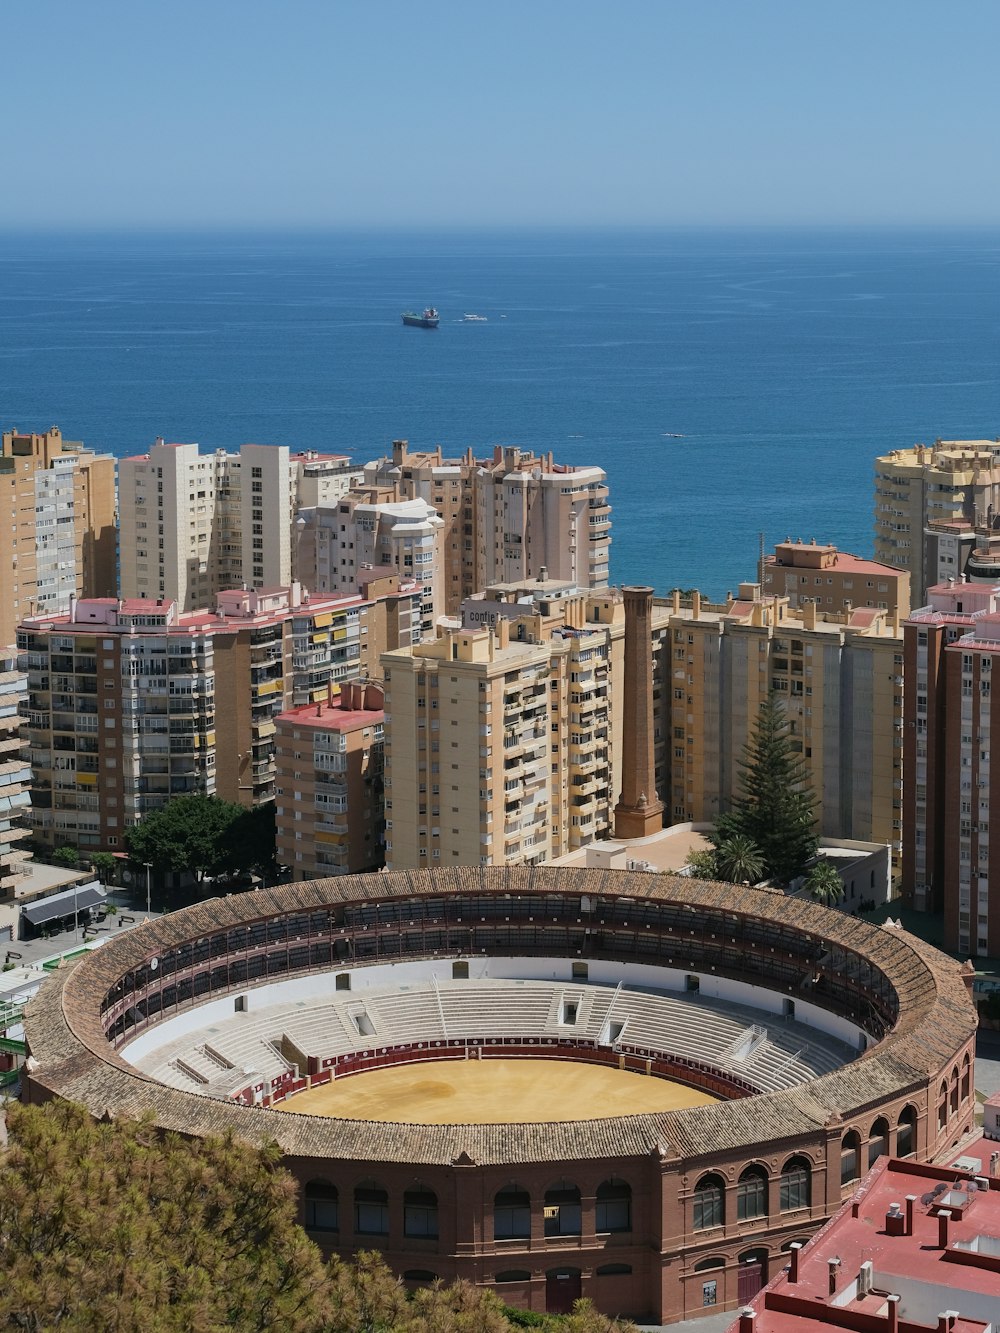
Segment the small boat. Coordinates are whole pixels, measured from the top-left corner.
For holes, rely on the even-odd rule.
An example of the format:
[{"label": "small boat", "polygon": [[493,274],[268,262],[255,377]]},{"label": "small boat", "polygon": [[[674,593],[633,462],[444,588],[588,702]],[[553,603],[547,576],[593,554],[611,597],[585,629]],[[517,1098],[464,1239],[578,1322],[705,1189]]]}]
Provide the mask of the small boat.
[{"label": "small boat", "polygon": [[439,324],[439,314],[435,308],[429,307],[419,314],[410,311],[402,313],[402,322],[404,326],[436,329]]},{"label": "small boat", "polygon": [[682,439],[686,437],[683,434],[671,432],[665,432],[661,434],[663,438],[667,438]]},{"label": "small boat", "polygon": [[472,314],[468,313],[463,316],[463,322],[487,322],[487,317],[477,314]]}]

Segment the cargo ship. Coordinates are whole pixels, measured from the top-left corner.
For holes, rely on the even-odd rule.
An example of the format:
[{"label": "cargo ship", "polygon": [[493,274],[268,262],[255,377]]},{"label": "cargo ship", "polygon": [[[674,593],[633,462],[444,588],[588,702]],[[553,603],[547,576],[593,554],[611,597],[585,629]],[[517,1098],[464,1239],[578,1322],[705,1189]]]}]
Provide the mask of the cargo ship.
[{"label": "cargo ship", "polygon": [[403,312],[402,321],[405,326],[427,328],[437,328],[439,323],[439,314],[435,308],[426,308],[422,314],[411,312]]}]

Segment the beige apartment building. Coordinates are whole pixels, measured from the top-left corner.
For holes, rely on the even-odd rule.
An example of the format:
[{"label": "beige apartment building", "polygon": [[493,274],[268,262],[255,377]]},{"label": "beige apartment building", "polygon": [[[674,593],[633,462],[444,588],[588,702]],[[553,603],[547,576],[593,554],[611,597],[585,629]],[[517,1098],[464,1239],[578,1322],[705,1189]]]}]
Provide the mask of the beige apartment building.
[{"label": "beige apartment building", "polygon": [[[625,619],[621,594],[614,589],[582,595],[554,579],[529,587],[499,584],[465,603],[462,627],[445,629],[434,643],[382,656],[385,686],[386,862],[392,870],[439,864],[538,864],[610,833],[621,783],[622,699]],[[668,612],[657,608],[653,624],[654,675],[662,676]],[[657,771],[665,773],[664,737],[656,733]]]},{"label": "beige apartment building", "polygon": [[934,445],[895,450],[875,460],[875,559],[908,571],[911,577],[911,601],[913,608],[924,606],[928,588],[951,577],[960,578],[978,537],[1000,525],[1000,440],[938,440]]},{"label": "beige apartment building", "polygon": [[237,452],[202,453],[197,444],[170,444],[159,438],[146,454],[123,459],[119,465],[121,523],[120,590],[124,598],[168,598],[184,612],[211,604],[220,591],[243,586],[262,588],[290,586],[294,579],[292,534],[299,504],[333,504],[361,474],[344,456],[307,452],[293,455],[287,446],[246,444]]},{"label": "beige apartment building", "polygon": [[398,499],[422,499],[444,519],[443,580],[446,613],[455,615],[463,599],[492,584],[532,580],[544,569],[550,578],[569,583],[584,591],[608,586],[611,533],[611,513],[606,476],[602,468],[556,464],[551,453],[536,455],[514,447],[496,447],[490,457],[477,459],[471,449],[459,458],[445,459],[441,450],[411,451],[406,441],[394,441],[391,455],[365,466],[366,485],[390,488]]},{"label": "beige apartment building", "polygon": [[905,617],[910,611],[910,575],[896,567],[841,552],[834,545],[789,540],[776,546],[774,554],[764,558],[762,588],[763,595],[785,597],[792,611],[808,603],[814,604],[818,612],[825,614],[848,612],[856,608],[877,609]]},{"label": "beige apartment building", "polygon": [[344,682],[338,698],[285,711],[276,717],[276,821],[278,862],[291,868],[294,881],[376,870],[384,864],[383,759],[383,691],[380,683],[363,680]]},{"label": "beige apartment building", "polygon": [[818,832],[825,837],[889,843],[899,851],[901,822],[903,650],[899,614],[880,608],[821,609],[821,601],[801,601],[796,609],[787,595],[764,595],[759,584],[747,583],[723,605],[710,605],[695,592],[687,601],[674,592],[670,617],[669,820],[713,823],[738,797],[744,748],[766,695],[774,691],[786,710],[793,749],[801,755],[810,772],[817,801]]},{"label": "beige apartment building", "polygon": [[276,716],[291,707],[322,702],[344,680],[370,672],[383,652],[419,639],[419,591],[390,578],[368,585],[367,596],[309,598],[297,584],[285,589],[228,591],[219,595],[213,611],[183,612],[168,599],[74,599],[69,614],[27,619],[18,631],[19,663],[28,676],[27,720],[22,733],[32,773],[32,803],[28,818],[37,840],[52,846],[68,843],[81,849],[118,849],[128,828],[147,812],[160,808],[174,795],[200,791],[251,806],[274,798]]},{"label": "beige apartment building", "polygon": [[67,610],[70,595],[103,596],[116,592],[116,529],[115,459],[86,450],[81,443],[64,440],[60,430],[56,426],[43,434],[4,432],[0,457],[0,633],[0,644],[13,644],[17,625],[24,616]]}]

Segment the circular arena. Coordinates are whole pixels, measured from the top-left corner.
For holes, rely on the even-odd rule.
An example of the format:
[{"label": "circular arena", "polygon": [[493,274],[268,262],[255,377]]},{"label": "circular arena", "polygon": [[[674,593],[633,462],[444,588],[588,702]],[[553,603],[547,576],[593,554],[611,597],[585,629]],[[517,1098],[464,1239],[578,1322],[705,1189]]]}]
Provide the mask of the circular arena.
[{"label": "circular arena", "polygon": [[54,975],[27,1009],[27,1101],[72,1097],[98,1116],[152,1113],[159,1125],[191,1136],[232,1129],[250,1141],[276,1141],[300,1186],[302,1224],[321,1246],[344,1254],[377,1247],[408,1284],[463,1277],[495,1287],[508,1303],[557,1313],[583,1294],[607,1312],[665,1321],[744,1302],[775,1272],[792,1242],[806,1240],[837,1209],[880,1154],[935,1158],[972,1126],[975,1015],[959,965],[911,936],[773,894],[645,873],[547,867],[484,867],[336,878],[211,900],[122,934]]}]

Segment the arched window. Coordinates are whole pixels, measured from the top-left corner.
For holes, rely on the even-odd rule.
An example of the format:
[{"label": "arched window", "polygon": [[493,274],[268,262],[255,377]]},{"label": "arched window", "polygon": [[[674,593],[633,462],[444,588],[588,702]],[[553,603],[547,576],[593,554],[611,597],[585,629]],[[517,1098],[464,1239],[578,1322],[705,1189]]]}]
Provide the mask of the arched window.
[{"label": "arched window", "polygon": [[495,1275],[494,1282],[498,1284],[521,1282],[530,1282],[531,1278],[531,1271],[523,1270],[506,1270]]},{"label": "arched window", "polygon": [[889,1149],[889,1123],[884,1117],[878,1117],[871,1127],[868,1146],[868,1167],[872,1167],[880,1156],[888,1155]]},{"label": "arched window", "polygon": [[948,1090],[946,1081],[942,1081],[939,1092],[938,1113],[938,1127],[939,1131],[946,1127],[948,1115],[947,1101],[948,1095]]},{"label": "arched window", "polygon": [[860,1177],[860,1137],[857,1131],[851,1130],[843,1135],[841,1147],[841,1186],[847,1185]]},{"label": "arched window", "polygon": [[544,1199],[544,1232],[545,1236],[580,1235],[582,1227],[580,1193],[579,1188],[567,1181],[563,1181],[545,1192]]},{"label": "arched window", "polygon": [[722,1268],[726,1265],[723,1257],[711,1257],[698,1262],[695,1266],[694,1271],[699,1272]]},{"label": "arched window", "polygon": [[596,1192],[595,1229],[598,1233],[609,1232],[627,1232],[632,1230],[631,1209],[632,1192],[629,1184],[619,1179],[611,1179],[600,1184]]},{"label": "arched window", "polygon": [[961,1087],[961,1096],[963,1103],[969,1100],[971,1090],[970,1071],[970,1058],[967,1052],[963,1058],[962,1066]]},{"label": "arched window", "polygon": [[497,1192],[494,1202],[494,1239],[529,1238],[531,1233],[530,1195],[514,1183]]},{"label": "arched window", "polygon": [[803,1156],[794,1156],[787,1161],[782,1171],[780,1181],[780,1210],[787,1211],[809,1207],[811,1203],[811,1163]]},{"label": "arched window", "polygon": [[333,1184],[325,1180],[319,1179],[307,1182],[304,1191],[305,1213],[305,1229],[312,1231],[337,1231],[339,1227],[338,1190]]},{"label": "arched window", "polygon": [[696,1185],[693,1197],[693,1226],[695,1231],[725,1225],[724,1193],[725,1189],[724,1182],[718,1174],[709,1174],[701,1178]]},{"label": "arched window", "polygon": [[438,1238],[438,1207],[436,1193],[416,1183],[411,1189],[404,1192],[404,1234],[409,1237]]},{"label": "arched window", "polygon": [[388,1193],[375,1180],[364,1180],[354,1189],[355,1233],[369,1235],[387,1235],[389,1230],[388,1213]]},{"label": "arched window", "polygon": [[620,1263],[610,1263],[597,1268],[596,1273],[597,1277],[614,1276],[621,1276],[632,1275],[633,1270],[631,1265]]},{"label": "arched window", "polygon": [[959,1073],[957,1064],[953,1069],[951,1077],[950,1105],[951,1115],[957,1113],[959,1105]]},{"label": "arched window", "polygon": [[901,1158],[914,1154],[916,1150],[916,1127],[917,1115],[916,1110],[912,1105],[908,1105],[901,1111],[898,1121],[897,1129],[896,1156]]},{"label": "arched window", "polygon": [[768,1179],[766,1171],[761,1166],[750,1166],[740,1175],[737,1188],[737,1216],[740,1221],[768,1216]]}]

